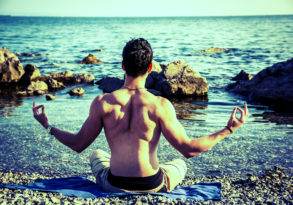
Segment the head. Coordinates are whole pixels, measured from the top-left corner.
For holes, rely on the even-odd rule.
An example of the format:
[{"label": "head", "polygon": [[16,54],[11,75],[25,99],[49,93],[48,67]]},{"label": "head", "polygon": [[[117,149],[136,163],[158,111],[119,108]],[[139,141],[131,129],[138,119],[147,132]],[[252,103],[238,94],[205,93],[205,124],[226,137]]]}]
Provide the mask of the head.
[{"label": "head", "polygon": [[122,57],[123,57],[122,66],[125,71],[127,75],[135,78],[139,76],[142,76],[151,71],[152,66],[153,52],[151,46],[148,42],[148,41],[142,38],[137,38],[139,39],[133,39],[126,43],[126,44],[123,50]]}]

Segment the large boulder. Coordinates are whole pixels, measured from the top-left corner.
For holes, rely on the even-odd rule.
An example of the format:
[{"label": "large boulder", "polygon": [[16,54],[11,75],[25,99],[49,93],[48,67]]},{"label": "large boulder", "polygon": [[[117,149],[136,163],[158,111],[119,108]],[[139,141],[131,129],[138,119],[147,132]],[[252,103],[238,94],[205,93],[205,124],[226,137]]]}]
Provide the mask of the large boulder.
[{"label": "large boulder", "polygon": [[27,64],[24,68],[25,71],[24,76],[23,74],[20,80],[19,79],[19,84],[23,86],[24,87],[26,87],[31,84],[31,81],[35,80],[40,77],[41,77],[41,75],[40,71],[36,66],[31,64]]},{"label": "large boulder", "polygon": [[97,58],[96,56],[92,54],[87,54],[89,55],[85,57],[81,62],[81,64],[100,64],[101,62],[101,60],[97,59]]},{"label": "large boulder", "polygon": [[20,91],[17,92],[17,96],[22,97],[30,96],[35,95],[43,95],[47,93],[48,91],[48,86],[45,82],[41,81],[37,80],[39,81],[32,81],[30,85],[24,90]]},{"label": "large boulder", "polygon": [[[161,95],[170,98],[195,97],[206,96],[208,91],[208,84],[205,78],[203,77],[197,72],[190,67],[186,62],[182,61],[176,61],[164,66],[163,64],[160,72],[154,71],[149,74],[146,80],[146,88],[150,91],[156,95]],[[106,77],[96,82],[99,86],[104,92],[112,92],[122,87],[125,80],[113,77]]]},{"label": "large boulder", "polygon": [[287,111],[293,111],[293,106],[292,108],[293,100],[293,58],[286,61],[278,63],[264,69],[255,75],[252,79],[244,80],[240,80],[227,86],[227,89],[232,92],[243,95],[250,101],[270,105],[277,109]]},{"label": "large boulder", "polygon": [[25,71],[24,71],[23,67],[20,62],[18,58],[15,54],[11,52],[7,49],[5,48],[1,48],[0,51],[0,83],[14,83],[18,81],[21,78]]},{"label": "large boulder", "polygon": [[103,90],[103,92],[108,93],[112,92],[119,89],[123,86],[124,82],[124,80],[114,77],[105,77],[101,79],[96,82],[96,84],[97,84],[99,88]]},{"label": "large boulder", "polygon": [[161,89],[162,93],[166,95],[166,96],[177,97],[181,97],[181,96],[185,97],[194,96],[194,97],[207,95],[208,89],[208,85],[207,80],[203,77],[196,71],[193,69],[184,61],[179,60],[168,64],[164,70],[163,73],[166,79],[162,81],[162,85]]},{"label": "large boulder", "polygon": [[152,71],[155,72],[159,73],[163,70],[162,69],[159,63],[154,60],[152,62]]}]

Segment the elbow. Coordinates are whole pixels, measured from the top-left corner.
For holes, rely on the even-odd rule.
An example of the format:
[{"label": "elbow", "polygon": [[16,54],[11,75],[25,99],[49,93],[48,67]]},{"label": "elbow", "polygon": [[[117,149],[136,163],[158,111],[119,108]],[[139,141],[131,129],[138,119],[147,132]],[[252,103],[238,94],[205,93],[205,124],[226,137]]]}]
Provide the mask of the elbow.
[{"label": "elbow", "polygon": [[185,158],[188,159],[199,155],[201,153],[195,152],[184,152],[186,153],[182,153]]},{"label": "elbow", "polygon": [[194,151],[189,151],[182,153],[185,158],[187,159],[198,156],[199,155],[204,152],[207,152],[208,150],[208,148],[200,148],[202,149],[197,149]]},{"label": "elbow", "polygon": [[81,153],[84,149],[80,146],[74,146],[70,148],[72,149],[72,150],[78,153]]}]

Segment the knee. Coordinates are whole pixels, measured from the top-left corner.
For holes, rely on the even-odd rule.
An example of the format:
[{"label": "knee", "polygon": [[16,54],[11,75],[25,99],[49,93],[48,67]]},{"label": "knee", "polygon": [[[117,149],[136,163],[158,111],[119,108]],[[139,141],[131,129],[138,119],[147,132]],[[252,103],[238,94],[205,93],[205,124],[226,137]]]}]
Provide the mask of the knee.
[{"label": "knee", "polygon": [[186,173],[187,171],[187,166],[185,161],[181,159],[176,159],[174,160],[178,166],[179,168],[180,166],[180,170],[182,170],[183,174],[182,172],[183,177]]},{"label": "knee", "polygon": [[98,158],[102,158],[101,157],[106,155],[107,153],[100,149],[96,149],[98,150],[94,150],[90,156],[89,159],[90,157],[90,162],[91,162]]}]

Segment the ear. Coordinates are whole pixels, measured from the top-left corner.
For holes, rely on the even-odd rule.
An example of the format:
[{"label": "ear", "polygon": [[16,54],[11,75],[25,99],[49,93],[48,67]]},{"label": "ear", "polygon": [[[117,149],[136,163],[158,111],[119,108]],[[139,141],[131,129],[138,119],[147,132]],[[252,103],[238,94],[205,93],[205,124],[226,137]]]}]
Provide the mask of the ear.
[{"label": "ear", "polygon": [[152,70],[152,62],[151,62],[148,67],[147,73],[148,72],[149,74]]},{"label": "ear", "polygon": [[121,64],[122,66],[122,68],[125,72],[125,68],[123,62]]}]

